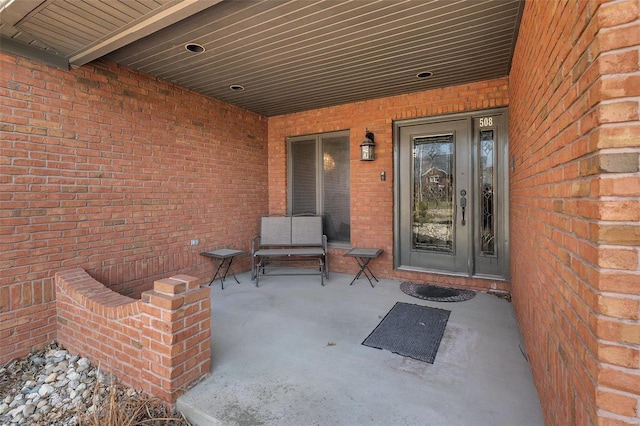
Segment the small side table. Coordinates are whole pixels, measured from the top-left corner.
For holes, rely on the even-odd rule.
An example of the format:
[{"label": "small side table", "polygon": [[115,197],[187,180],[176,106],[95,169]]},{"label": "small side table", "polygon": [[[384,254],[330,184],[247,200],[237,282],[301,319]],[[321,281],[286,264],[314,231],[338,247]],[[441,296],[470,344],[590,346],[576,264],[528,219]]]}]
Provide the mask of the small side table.
[{"label": "small side table", "polygon": [[[360,267],[359,271],[350,284],[351,285],[364,273],[373,288],[374,285],[370,278],[374,278],[377,283],[379,281],[374,275],[368,266],[369,262],[374,259],[378,257],[383,251],[382,249],[360,248],[353,248],[343,255],[349,257],[354,257]],[[367,274],[367,270],[371,276],[371,277]]]},{"label": "small side table", "polygon": [[[225,248],[207,252],[202,252],[199,254],[215,259],[219,259],[220,263],[213,277],[209,283],[209,286],[216,280],[219,275],[222,289],[224,289],[224,281],[230,269],[236,283],[240,284],[232,268],[232,263],[235,256],[245,254],[245,252],[241,250],[229,249]],[[220,271],[224,268],[224,274]]]}]

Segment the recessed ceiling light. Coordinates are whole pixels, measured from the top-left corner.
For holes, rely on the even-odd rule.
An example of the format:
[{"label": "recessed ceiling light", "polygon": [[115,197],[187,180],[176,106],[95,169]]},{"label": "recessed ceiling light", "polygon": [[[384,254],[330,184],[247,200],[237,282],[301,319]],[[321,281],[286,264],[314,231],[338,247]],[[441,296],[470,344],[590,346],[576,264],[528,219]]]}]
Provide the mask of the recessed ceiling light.
[{"label": "recessed ceiling light", "polygon": [[205,51],[206,50],[205,47],[199,44],[195,43],[189,43],[185,45],[185,49],[193,53],[201,53]]},{"label": "recessed ceiling light", "polygon": [[241,85],[235,84],[229,86],[230,90],[235,91],[244,91],[245,89],[245,87]]},{"label": "recessed ceiling light", "polygon": [[417,78],[419,79],[423,79],[428,78],[433,76],[433,72],[427,71],[423,72],[421,72],[416,75]]}]

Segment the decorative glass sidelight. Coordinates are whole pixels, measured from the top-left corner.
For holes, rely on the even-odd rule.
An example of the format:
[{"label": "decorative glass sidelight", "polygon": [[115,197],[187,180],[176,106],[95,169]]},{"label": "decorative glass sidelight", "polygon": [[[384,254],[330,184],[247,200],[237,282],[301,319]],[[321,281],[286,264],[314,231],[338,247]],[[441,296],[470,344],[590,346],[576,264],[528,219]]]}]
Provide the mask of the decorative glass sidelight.
[{"label": "decorative glass sidelight", "polygon": [[494,130],[483,130],[480,132],[479,177],[480,211],[481,215],[480,232],[480,241],[481,255],[487,256],[491,256],[495,255],[495,199],[494,195],[495,181],[495,151]]},{"label": "decorative glass sidelight", "polygon": [[454,253],[454,205],[453,201],[454,193],[454,138],[453,134],[413,138],[413,180],[412,235],[412,248],[418,250],[424,250],[448,253]]}]

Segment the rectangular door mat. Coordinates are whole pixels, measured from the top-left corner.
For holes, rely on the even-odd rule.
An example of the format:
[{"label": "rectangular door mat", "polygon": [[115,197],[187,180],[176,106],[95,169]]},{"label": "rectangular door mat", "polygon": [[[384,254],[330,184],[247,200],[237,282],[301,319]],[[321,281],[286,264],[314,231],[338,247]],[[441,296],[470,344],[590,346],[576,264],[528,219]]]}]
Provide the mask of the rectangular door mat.
[{"label": "rectangular door mat", "polygon": [[385,349],[398,354],[433,364],[451,311],[419,305],[397,302],[370,335],[363,341],[362,345],[380,349]]}]

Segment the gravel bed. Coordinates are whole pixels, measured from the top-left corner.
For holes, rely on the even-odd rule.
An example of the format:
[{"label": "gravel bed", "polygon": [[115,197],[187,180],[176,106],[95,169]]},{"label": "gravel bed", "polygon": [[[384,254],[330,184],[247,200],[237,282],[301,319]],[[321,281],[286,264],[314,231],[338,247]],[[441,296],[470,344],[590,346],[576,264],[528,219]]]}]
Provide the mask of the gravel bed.
[{"label": "gravel bed", "polygon": [[[129,415],[128,424],[189,425],[186,419],[178,413],[167,413],[164,404],[135,390],[118,384],[114,376],[104,373],[87,358],[71,353],[53,341],[47,348],[10,362],[0,368],[0,426],[27,425],[57,425],[66,426],[108,424],[119,424],[122,419],[112,423],[114,416]],[[126,413],[129,407],[132,413]]]}]

